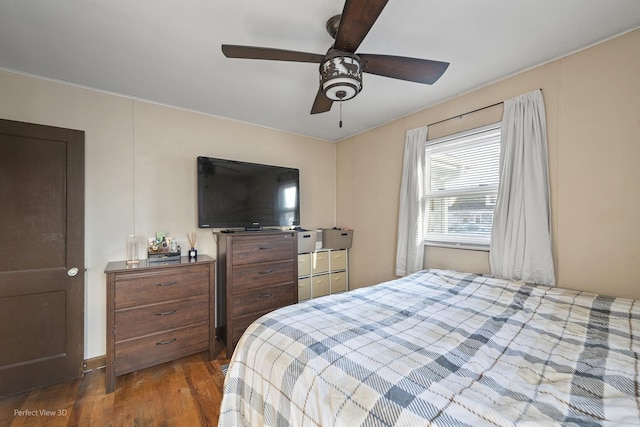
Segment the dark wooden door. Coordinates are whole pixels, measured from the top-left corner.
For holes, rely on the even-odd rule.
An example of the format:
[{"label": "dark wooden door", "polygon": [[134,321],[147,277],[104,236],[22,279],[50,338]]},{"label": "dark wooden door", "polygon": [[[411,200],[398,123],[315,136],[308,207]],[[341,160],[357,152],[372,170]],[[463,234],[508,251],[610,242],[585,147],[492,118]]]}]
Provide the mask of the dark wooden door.
[{"label": "dark wooden door", "polygon": [[84,332],[84,132],[80,131],[4,120],[0,120],[0,396],[68,380],[82,375]]}]

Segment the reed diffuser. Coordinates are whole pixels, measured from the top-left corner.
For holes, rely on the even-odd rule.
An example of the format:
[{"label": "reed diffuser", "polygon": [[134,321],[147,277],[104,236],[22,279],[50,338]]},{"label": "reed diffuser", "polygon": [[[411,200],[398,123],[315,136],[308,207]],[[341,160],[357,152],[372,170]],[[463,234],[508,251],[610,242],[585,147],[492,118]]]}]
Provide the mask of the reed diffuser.
[{"label": "reed diffuser", "polygon": [[194,259],[194,261],[197,257],[197,251],[196,246],[197,238],[197,234],[196,232],[192,232],[187,234],[187,236],[188,242],[190,246],[189,253],[189,259]]}]

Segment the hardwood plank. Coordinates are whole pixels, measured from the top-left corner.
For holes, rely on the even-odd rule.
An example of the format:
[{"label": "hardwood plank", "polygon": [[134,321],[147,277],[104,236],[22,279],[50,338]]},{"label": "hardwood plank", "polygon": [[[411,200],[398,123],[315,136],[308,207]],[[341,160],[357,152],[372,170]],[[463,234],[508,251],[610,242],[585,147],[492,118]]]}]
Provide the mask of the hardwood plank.
[{"label": "hardwood plank", "polygon": [[82,378],[67,382],[5,397],[0,399],[0,423],[3,427],[74,426],[92,425],[105,426],[135,425],[140,426],[217,426],[224,379],[220,366],[229,362],[225,357],[225,349],[221,345],[217,358],[209,361],[207,352],[201,353],[118,377],[115,393],[105,394],[106,369],[97,369],[86,372]]}]

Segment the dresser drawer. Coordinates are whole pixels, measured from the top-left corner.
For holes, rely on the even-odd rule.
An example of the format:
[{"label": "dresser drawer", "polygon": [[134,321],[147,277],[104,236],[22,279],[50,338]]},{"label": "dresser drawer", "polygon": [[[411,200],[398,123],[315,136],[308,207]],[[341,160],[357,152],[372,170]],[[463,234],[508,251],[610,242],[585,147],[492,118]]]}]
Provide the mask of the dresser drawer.
[{"label": "dresser drawer", "polygon": [[[266,312],[253,313],[249,315],[238,318],[235,320],[231,328],[231,334],[230,338],[231,344],[231,350],[232,352],[237,343],[247,328],[256,320],[268,312],[269,311],[264,311]],[[228,353],[229,358],[232,356]]]},{"label": "dresser drawer", "polygon": [[296,294],[293,283],[284,285],[272,286],[241,293],[235,295],[231,304],[232,316],[237,317],[260,312],[271,311],[283,306],[289,305],[297,302],[295,298]]},{"label": "dresser drawer", "polygon": [[140,369],[162,363],[209,349],[209,328],[207,322],[136,339],[115,343],[115,374],[120,375]]},{"label": "dresser drawer", "polygon": [[232,279],[231,284],[233,293],[259,288],[266,286],[284,283],[290,283],[295,280],[294,271],[294,262],[291,260],[238,266],[234,266],[232,270]]},{"label": "dresser drawer", "polygon": [[296,256],[295,243],[295,233],[283,233],[285,234],[274,236],[253,236],[238,238],[233,241],[231,249],[231,258],[233,265],[247,264],[252,263],[281,260],[290,260]]},{"label": "dresser drawer", "polygon": [[190,268],[168,268],[151,272],[129,273],[118,275],[115,281],[115,308],[117,309],[161,302],[169,300],[179,299],[195,295],[209,293],[209,267],[205,265],[195,265]]},{"label": "dresser drawer", "polygon": [[115,338],[116,342],[130,339],[159,332],[181,326],[209,321],[209,296],[204,294],[198,296],[140,307],[117,310],[115,314]]}]

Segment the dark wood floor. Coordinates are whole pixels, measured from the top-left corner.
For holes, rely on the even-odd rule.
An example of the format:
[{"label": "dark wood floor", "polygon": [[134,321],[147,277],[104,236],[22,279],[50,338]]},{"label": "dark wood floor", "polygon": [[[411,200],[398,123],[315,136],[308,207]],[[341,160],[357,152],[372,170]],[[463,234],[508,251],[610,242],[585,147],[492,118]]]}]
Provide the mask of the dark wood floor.
[{"label": "dark wood floor", "polygon": [[35,426],[198,426],[217,426],[224,379],[220,366],[229,362],[224,357],[225,351],[219,348],[218,359],[211,361],[207,360],[206,352],[118,377],[116,381],[116,391],[110,394],[105,394],[105,369],[99,369],[87,372],[83,377],[73,381],[0,398],[0,427]]}]

